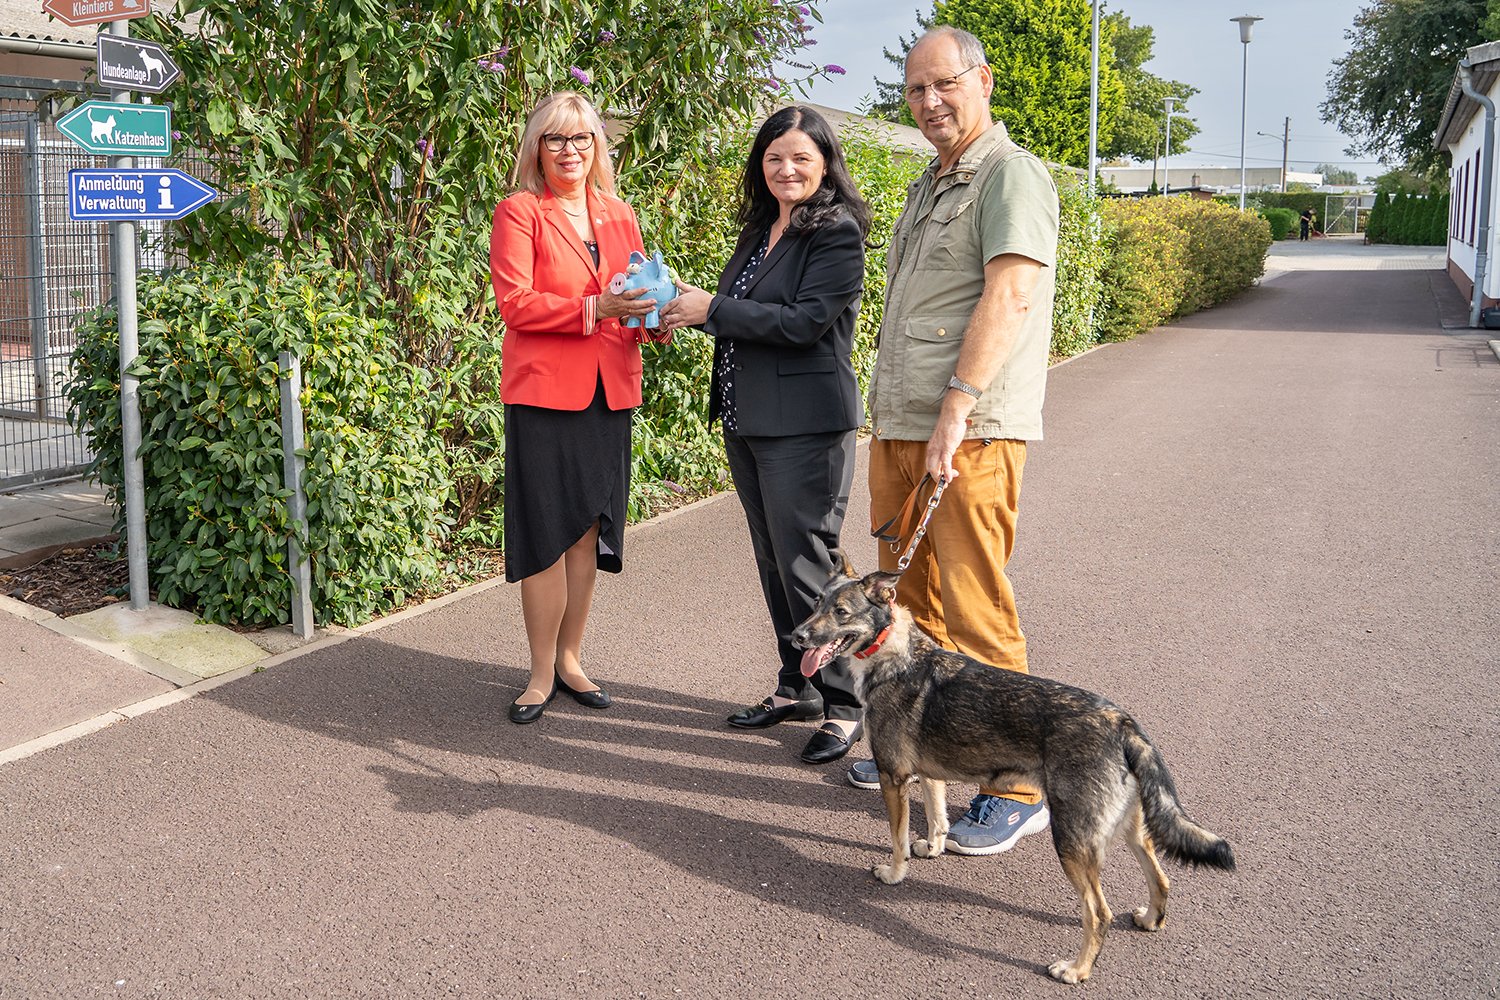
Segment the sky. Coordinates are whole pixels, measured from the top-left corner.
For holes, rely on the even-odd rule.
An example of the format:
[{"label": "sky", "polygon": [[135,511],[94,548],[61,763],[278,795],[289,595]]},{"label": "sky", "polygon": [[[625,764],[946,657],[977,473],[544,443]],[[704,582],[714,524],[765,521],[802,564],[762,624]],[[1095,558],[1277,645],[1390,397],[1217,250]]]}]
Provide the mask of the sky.
[{"label": "sky", "polygon": [[[1384,172],[1385,166],[1346,154],[1351,139],[1320,120],[1319,106],[1327,97],[1327,80],[1333,61],[1350,49],[1345,34],[1357,14],[1372,0],[1104,0],[1104,11],[1124,13],[1134,26],[1149,25],[1155,30],[1153,57],[1143,68],[1157,76],[1190,84],[1200,92],[1188,102],[1188,112],[1201,127],[1188,152],[1174,156],[1173,166],[1239,166],[1242,76],[1245,67],[1245,161],[1247,166],[1281,165],[1283,120],[1290,117],[1289,169],[1309,170],[1321,162],[1354,170],[1360,178]],[[916,10],[929,14],[932,0],[818,0],[824,22],[811,33],[818,43],[810,52],[819,63],[842,65],[848,74],[813,84],[807,100],[828,106],[857,111],[863,98],[876,94],[875,79],[894,81],[900,70],[883,60],[882,47],[899,51],[901,35],[917,28]],[[1229,19],[1246,14],[1264,17],[1254,28],[1248,51],[1242,51],[1238,26]]]}]

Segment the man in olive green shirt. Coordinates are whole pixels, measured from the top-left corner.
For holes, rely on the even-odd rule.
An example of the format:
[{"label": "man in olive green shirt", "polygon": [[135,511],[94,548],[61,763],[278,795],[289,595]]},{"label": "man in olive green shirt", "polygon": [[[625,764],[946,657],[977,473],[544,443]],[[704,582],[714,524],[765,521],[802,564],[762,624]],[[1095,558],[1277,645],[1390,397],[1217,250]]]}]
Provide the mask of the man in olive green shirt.
[{"label": "man in olive green shirt", "polygon": [[[925,474],[947,483],[943,498],[898,585],[897,598],[937,642],[1000,668],[1027,671],[1025,642],[1005,566],[1013,549],[1026,442],[1042,438],[1041,414],[1051,333],[1058,225],[1058,193],[1044,164],[1011,141],[1004,126],[990,117],[989,98],[995,82],[979,41],[966,32],[943,25],[928,32],[910,49],[905,68],[906,97],[917,124],[939,155],[910,189],[888,251],[886,303],[869,403],[873,441],[870,458],[872,524],[893,516]],[[1047,828],[1049,816],[1039,788],[1015,783],[983,789],[949,833],[949,848],[957,853],[986,855],[1008,850],[1020,837]],[[878,772],[870,761],[852,767],[849,781],[860,787],[878,787]],[[882,549],[882,569],[894,573],[898,554]]]}]

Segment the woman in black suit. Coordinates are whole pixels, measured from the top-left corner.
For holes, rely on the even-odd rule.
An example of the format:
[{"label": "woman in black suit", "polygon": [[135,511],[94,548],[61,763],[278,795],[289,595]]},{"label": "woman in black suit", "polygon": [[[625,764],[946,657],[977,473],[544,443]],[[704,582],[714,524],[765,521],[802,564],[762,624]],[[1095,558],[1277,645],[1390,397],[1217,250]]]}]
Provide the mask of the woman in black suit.
[{"label": "woman in black suit", "polygon": [[864,276],[864,245],[870,226],[870,210],[855,188],[836,137],[828,122],[812,108],[796,106],[777,111],[761,127],[744,166],[739,220],[744,228],[714,294],[683,284],[680,295],[661,311],[667,330],[695,326],[716,337],[709,416],[721,422],[730,470],[747,518],[762,588],[776,634],[780,665],[776,691],[761,702],[733,713],[727,721],[741,728],[762,728],[787,720],[827,719],[802,750],[802,760],[817,764],[838,760],[862,735],[861,709],[845,662],[829,666],[809,681],[800,671],[802,653],[790,643],[790,634],[811,612],[832,568],[853,476],[855,431],[865,419],[850,354]]}]

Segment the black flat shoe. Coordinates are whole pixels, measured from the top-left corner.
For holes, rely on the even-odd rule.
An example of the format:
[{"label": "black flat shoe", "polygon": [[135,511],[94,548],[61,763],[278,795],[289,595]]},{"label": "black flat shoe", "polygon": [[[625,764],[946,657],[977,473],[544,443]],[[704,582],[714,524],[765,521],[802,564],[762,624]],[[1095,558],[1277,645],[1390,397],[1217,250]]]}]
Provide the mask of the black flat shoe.
[{"label": "black flat shoe", "polygon": [[517,724],[525,724],[533,722],[542,717],[546,707],[557,694],[557,685],[555,681],[553,688],[546,699],[542,702],[534,705],[523,705],[513,702],[509,709],[508,716],[510,721]]},{"label": "black flat shoe", "polygon": [[801,759],[810,764],[824,764],[840,759],[852,749],[853,744],[863,737],[863,724],[861,720],[846,739],[839,726],[826,722],[809,740],[801,754]]},{"label": "black flat shoe", "polygon": [[555,680],[554,693],[559,688],[583,706],[596,709],[604,709],[610,707],[612,700],[609,694],[601,688],[594,691],[578,691],[572,688],[558,675]]},{"label": "black flat shoe", "polygon": [[736,727],[752,729],[765,728],[790,719],[797,721],[804,721],[820,718],[823,713],[823,705],[816,701],[801,701],[775,708],[770,697],[757,704],[740,710],[727,717],[728,723]]}]

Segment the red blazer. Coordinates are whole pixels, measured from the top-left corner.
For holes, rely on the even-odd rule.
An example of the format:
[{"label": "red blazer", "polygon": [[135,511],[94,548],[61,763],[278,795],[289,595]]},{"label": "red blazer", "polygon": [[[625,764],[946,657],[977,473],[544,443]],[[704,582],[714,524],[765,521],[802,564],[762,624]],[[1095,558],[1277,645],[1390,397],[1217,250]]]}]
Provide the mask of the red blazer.
[{"label": "red blazer", "polygon": [[609,409],[620,410],[641,405],[641,331],[623,327],[617,318],[602,318],[586,327],[595,317],[585,298],[602,293],[613,275],[625,270],[631,250],[645,251],[635,212],[622,200],[590,190],[587,197],[601,260],[597,268],[574,227],[550,191],[538,196],[524,190],[508,197],[495,208],[489,258],[495,295],[506,328],[502,348],[501,401],[577,412],[589,407],[601,376]]}]

